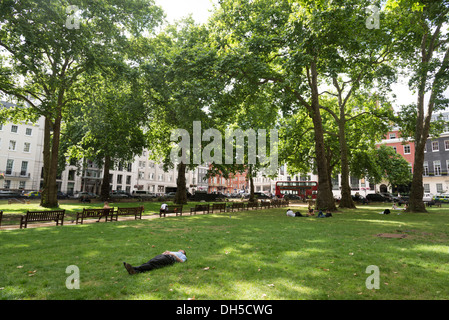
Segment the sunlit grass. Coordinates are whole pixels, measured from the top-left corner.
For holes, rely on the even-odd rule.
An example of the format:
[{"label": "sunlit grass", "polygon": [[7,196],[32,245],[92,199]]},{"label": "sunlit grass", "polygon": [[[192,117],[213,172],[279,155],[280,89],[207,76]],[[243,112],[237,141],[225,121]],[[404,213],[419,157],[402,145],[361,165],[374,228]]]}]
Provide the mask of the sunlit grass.
[{"label": "sunlit grass", "polygon": [[[449,267],[447,263],[449,256],[449,208],[431,208],[428,214],[379,215],[381,207],[361,206],[358,209],[336,212],[332,218],[320,219],[311,217],[289,218],[285,216],[285,208],[220,214],[159,218],[148,220],[78,225],[68,224],[63,227],[32,228],[20,230],[0,230],[0,298],[5,299],[102,299],[151,299],[186,300],[255,299],[259,300],[350,299],[448,299]],[[166,250],[182,249],[187,250],[188,262],[130,277],[123,267],[122,261],[137,265]],[[80,290],[67,290],[65,283],[68,276],[65,269],[72,264],[80,269]],[[366,268],[371,265],[379,266],[380,274],[380,289],[366,289],[367,276]],[[385,238],[377,237],[383,233],[407,234],[405,239]]]}]

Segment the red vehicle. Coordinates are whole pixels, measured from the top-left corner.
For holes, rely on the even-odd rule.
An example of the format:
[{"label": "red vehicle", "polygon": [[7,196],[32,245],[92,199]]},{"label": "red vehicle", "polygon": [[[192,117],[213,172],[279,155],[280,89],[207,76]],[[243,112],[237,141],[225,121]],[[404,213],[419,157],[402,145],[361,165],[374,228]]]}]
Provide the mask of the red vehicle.
[{"label": "red vehicle", "polygon": [[277,181],[275,189],[275,194],[278,198],[282,198],[287,195],[297,196],[303,199],[316,199],[318,183],[315,181]]}]

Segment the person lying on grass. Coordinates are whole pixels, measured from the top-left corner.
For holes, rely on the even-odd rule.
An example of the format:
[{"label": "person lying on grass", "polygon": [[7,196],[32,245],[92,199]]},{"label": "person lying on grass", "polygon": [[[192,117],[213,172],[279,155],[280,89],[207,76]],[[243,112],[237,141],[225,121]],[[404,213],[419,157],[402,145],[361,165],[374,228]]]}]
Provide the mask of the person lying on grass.
[{"label": "person lying on grass", "polygon": [[161,254],[154,257],[147,262],[139,266],[135,267],[125,262],[123,262],[125,268],[128,272],[131,275],[144,272],[150,271],[154,269],[160,268],[171,265],[177,262],[184,263],[187,259],[185,250],[182,249],[176,252],[170,251],[166,251]]},{"label": "person lying on grass", "polygon": [[299,211],[295,213],[290,209],[288,209],[286,213],[287,216],[294,217],[303,217],[303,216]]}]

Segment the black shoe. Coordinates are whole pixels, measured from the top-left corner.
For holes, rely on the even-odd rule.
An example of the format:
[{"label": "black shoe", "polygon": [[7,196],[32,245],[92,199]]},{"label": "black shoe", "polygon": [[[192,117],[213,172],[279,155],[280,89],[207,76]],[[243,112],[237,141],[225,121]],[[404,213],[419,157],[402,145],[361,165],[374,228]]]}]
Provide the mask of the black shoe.
[{"label": "black shoe", "polygon": [[125,262],[123,262],[124,266],[130,275],[136,274],[136,272],[133,267],[129,264]]}]

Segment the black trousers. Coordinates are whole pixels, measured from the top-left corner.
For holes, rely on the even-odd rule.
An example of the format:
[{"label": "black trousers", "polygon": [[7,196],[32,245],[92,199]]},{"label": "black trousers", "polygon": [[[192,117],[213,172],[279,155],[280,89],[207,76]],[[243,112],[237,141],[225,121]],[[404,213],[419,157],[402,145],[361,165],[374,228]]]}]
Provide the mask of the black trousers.
[{"label": "black trousers", "polygon": [[174,256],[161,254],[156,256],[147,262],[139,266],[133,268],[138,272],[144,272],[170,265],[174,264],[177,260],[173,257]]}]

